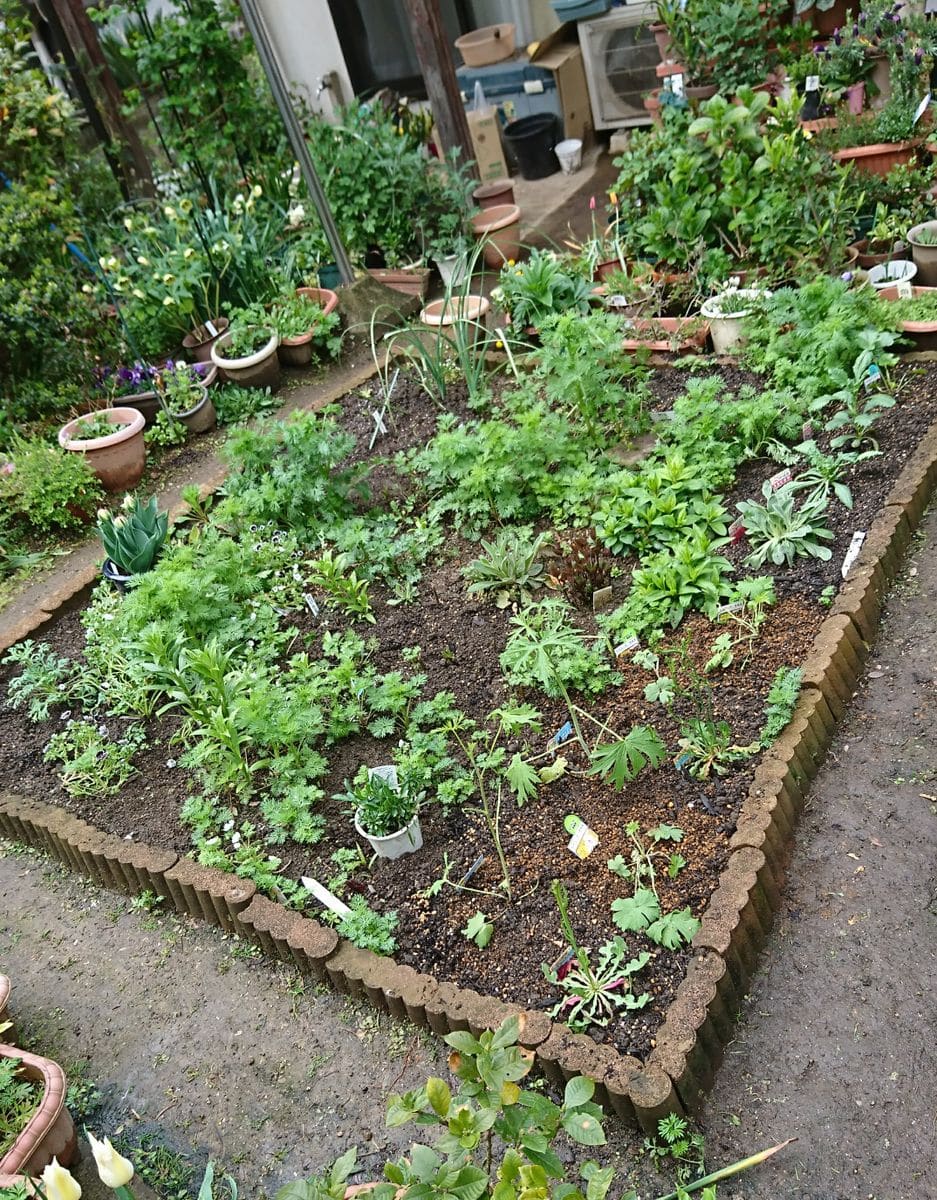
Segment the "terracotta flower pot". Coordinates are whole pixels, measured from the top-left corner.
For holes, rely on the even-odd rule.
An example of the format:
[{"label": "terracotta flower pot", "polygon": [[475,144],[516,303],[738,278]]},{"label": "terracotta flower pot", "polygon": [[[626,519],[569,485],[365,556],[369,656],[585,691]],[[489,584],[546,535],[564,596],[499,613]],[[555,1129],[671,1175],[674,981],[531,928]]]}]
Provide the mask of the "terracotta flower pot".
[{"label": "terracotta flower pot", "polygon": [[920,144],[918,139],[894,143],[880,143],[863,146],[851,147],[836,151],[833,156],[836,161],[844,164],[852,162],[858,172],[882,176],[887,175],[895,166],[908,164],[912,161]]},{"label": "terracotta flower pot", "polygon": [[[302,367],[310,364],[313,356],[312,342],[315,331],[311,328],[304,333],[293,337],[280,339],[277,351],[281,365],[289,367]],[[311,287],[296,288],[296,294],[320,306],[325,315],[331,313],[338,304],[338,295],[331,290]]]},{"label": "terracotta flower pot", "polygon": [[225,349],[230,340],[230,334],[225,333],[211,349],[212,360],[225,374],[230,381],[244,387],[261,389],[269,387],[273,392],[278,389],[280,381],[280,368],[277,353],[278,336],[272,331],[270,338],[260,350],[252,354],[238,358],[225,358]]},{"label": "terracotta flower pot", "polygon": [[904,242],[895,242],[890,250],[879,252],[871,252],[869,249],[870,241],[867,237],[854,242],[849,249],[856,252],[856,265],[865,270],[892,259],[905,257],[907,248]]},{"label": "terracotta flower pot", "polygon": [[22,1063],[22,1076],[42,1087],[42,1096],[37,1109],[8,1152],[0,1160],[0,1176],[24,1175],[35,1177],[56,1157],[61,1165],[67,1166],[75,1159],[77,1143],[75,1126],[65,1104],[67,1081],[62,1068],[55,1062],[8,1045],[0,1044],[0,1057],[21,1059]]},{"label": "terracotta flower pot", "polygon": [[211,360],[211,348],[227,330],[229,326],[229,320],[225,317],[218,317],[211,321],[217,331],[213,336],[204,326],[200,326],[188,334],[183,339],[183,347],[192,359],[197,362],[207,362]]},{"label": "terracotta flower pot", "polygon": [[685,86],[685,95],[687,100],[701,102],[709,99],[717,94],[718,87],[715,83],[707,85]]},{"label": "terracotta flower pot", "polygon": [[367,271],[371,276],[389,288],[407,295],[417,296],[423,298],[427,292],[431,273],[429,268],[405,268],[396,270],[381,268],[371,268]]},{"label": "terracotta flower pot", "polygon": [[133,408],[142,413],[144,417],[146,428],[150,428],[154,423],[161,406],[155,390],[121,397],[120,402],[123,407]]},{"label": "terracotta flower pot", "polygon": [[114,426],[114,433],[102,437],[86,439],[79,438],[81,417],[70,421],[59,430],[58,437],[59,445],[66,451],[83,453],[106,491],[126,491],[134,487],[144,473],[146,458],[146,448],[143,435],[145,420],[142,413],[131,407],[114,407],[97,413]]},{"label": "terracotta flower pot", "polygon": [[483,255],[486,266],[499,270],[507,261],[516,261],[520,253],[520,210],[518,206],[505,204],[486,209],[472,218],[472,226],[477,237],[483,244]]},{"label": "terracotta flower pot", "polygon": [[452,296],[447,299],[438,299],[427,304],[420,313],[420,320],[423,325],[435,329],[448,330],[459,321],[470,322],[474,329],[475,341],[481,340],[486,334],[485,324],[490,302],[485,296],[469,294],[465,296]]},{"label": "terracotta flower pot", "polygon": [[656,90],[644,98],[643,105],[651,117],[653,124],[658,126],[662,126],[663,122],[661,111],[662,106],[659,97],[659,90]]},{"label": "terracotta flower pot", "polygon": [[514,205],[515,201],[513,182],[507,178],[502,178],[488,183],[484,183],[475,188],[472,194],[475,201],[483,210],[502,205]]},{"label": "terracotta flower pot", "polygon": [[666,24],[659,22],[652,22],[648,28],[654,37],[661,60],[661,62],[668,62],[672,57],[673,46],[670,32]]},{"label": "terracotta flower pot", "polygon": [[[937,319],[930,321],[902,321],[900,327],[907,340],[911,343],[913,352],[937,351]],[[897,301],[899,298],[897,286],[878,289],[879,298],[890,301]],[[937,296],[937,288],[912,286],[912,297]]]}]

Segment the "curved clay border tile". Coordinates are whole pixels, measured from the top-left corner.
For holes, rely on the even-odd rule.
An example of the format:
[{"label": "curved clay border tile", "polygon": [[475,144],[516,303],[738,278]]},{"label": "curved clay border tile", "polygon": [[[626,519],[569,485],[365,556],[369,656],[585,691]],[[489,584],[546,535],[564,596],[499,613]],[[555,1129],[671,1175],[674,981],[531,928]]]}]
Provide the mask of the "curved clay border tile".
[{"label": "curved clay border tile", "polygon": [[54,1157],[65,1167],[75,1159],[77,1139],[74,1123],[65,1105],[67,1082],[63,1069],[53,1061],[8,1045],[0,1044],[0,1057],[21,1059],[22,1075],[32,1082],[43,1085],[43,1094],[39,1107],[7,1153],[0,1161],[0,1175],[21,1175],[38,1176]]}]

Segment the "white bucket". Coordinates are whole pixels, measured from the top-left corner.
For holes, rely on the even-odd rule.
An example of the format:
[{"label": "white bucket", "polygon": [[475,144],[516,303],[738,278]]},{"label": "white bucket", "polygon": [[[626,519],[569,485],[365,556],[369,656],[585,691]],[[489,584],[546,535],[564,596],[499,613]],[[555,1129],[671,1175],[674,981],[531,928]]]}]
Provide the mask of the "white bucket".
[{"label": "white bucket", "polygon": [[559,142],[553,149],[559,161],[563,174],[569,175],[580,169],[582,160],[582,139],[574,138]]},{"label": "white bucket", "polygon": [[894,286],[901,281],[911,281],[917,273],[917,265],[910,260],[896,259],[889,262],[879,264],[871,268],[868,273],[868,281],[876,290]]}]

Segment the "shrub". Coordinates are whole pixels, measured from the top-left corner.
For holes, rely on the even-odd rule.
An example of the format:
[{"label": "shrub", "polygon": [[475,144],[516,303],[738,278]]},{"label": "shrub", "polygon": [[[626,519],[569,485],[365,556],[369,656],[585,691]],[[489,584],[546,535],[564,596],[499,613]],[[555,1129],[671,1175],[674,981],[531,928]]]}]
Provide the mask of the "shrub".
[{"label": "shrub", "polygon": [[0,507],[12,526],[27,534],[35,533],[46,534],[77,529],[87,523],[94,514],[104,494],[93,471],[81,454],[67,452],[38,440],[13,438],[11,452],[0,470]]}]

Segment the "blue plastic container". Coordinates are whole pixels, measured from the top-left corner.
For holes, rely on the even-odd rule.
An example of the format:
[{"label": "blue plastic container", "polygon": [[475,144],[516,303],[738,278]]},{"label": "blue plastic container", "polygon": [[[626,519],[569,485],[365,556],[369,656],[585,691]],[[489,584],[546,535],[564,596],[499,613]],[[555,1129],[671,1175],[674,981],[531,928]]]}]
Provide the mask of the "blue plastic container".
[{"label": "blue plastic container", "polygon": [[611,0],[551,0],[551,5],[557,17],[561,22],[576,21],[601,15],[609,11],[612,6]]}]

